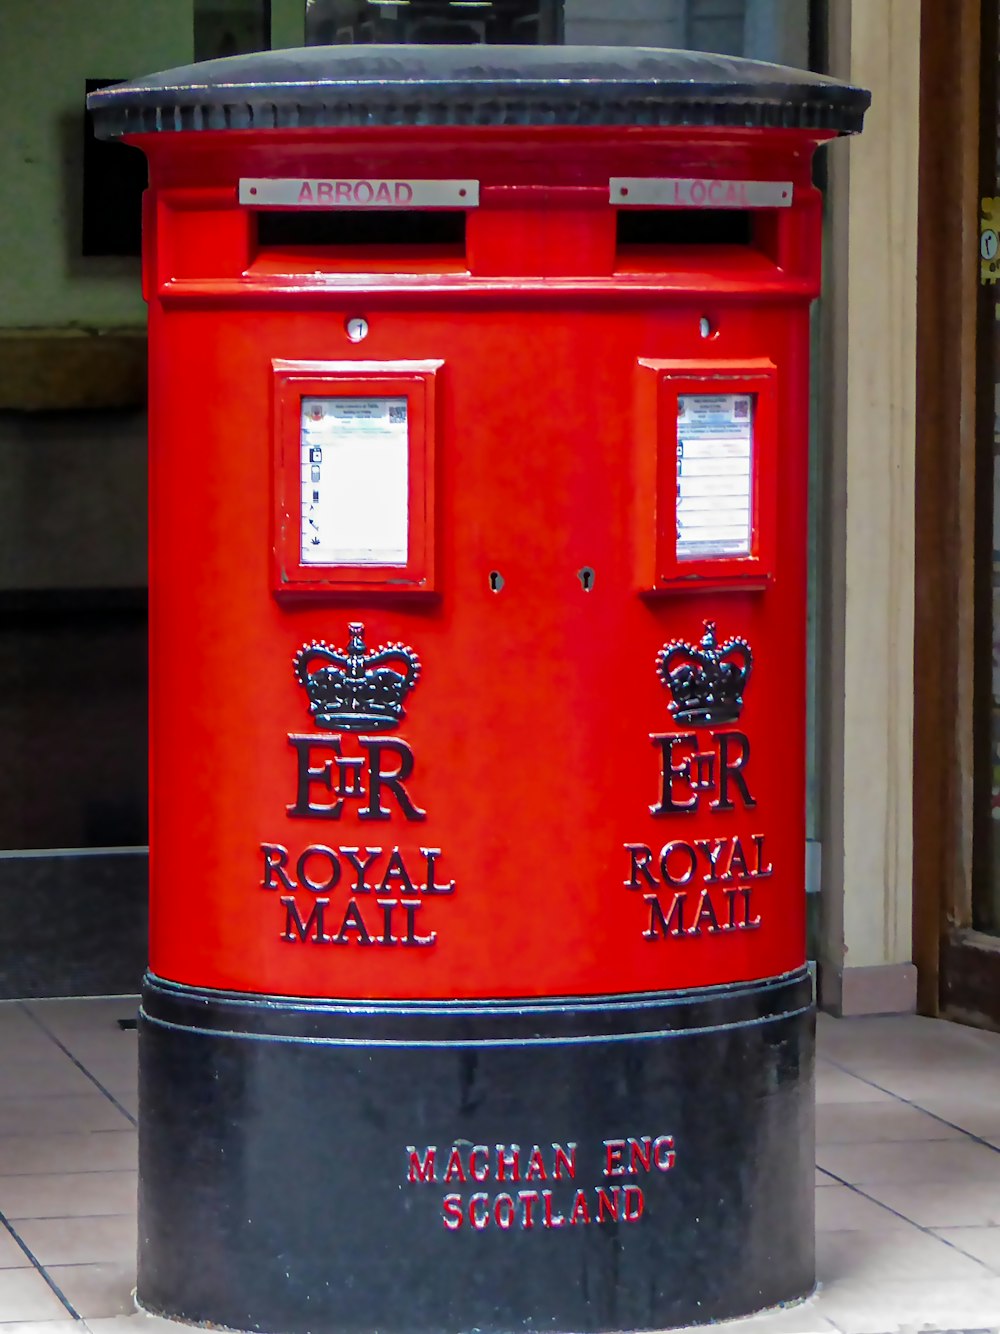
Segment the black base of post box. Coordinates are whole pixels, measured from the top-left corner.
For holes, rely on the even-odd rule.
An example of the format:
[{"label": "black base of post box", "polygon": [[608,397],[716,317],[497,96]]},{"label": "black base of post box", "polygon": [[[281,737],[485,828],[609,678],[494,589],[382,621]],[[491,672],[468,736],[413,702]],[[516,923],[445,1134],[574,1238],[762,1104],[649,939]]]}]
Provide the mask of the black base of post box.
[{"label": "black base of post box", "polygon": [[140,1203],[138,1303],[151,1312],[228,1327],[291,1334],[361,1331],[383,1334],[457,1334],[461,1331],[607,1331],[653,1329],[720,1320],[804,1297],[814,1288],[813,1017],[810,979],[801,972],[765,982],[642,996],[493,1002],[322,1002],[197,990],[147,976],[140,1025]]}]

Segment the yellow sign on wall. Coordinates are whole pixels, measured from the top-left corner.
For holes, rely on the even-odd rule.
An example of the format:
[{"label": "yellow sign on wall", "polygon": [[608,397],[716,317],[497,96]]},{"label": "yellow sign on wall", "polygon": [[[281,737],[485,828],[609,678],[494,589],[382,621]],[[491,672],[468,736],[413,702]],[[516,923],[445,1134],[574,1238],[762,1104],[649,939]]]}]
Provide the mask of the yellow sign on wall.
[{"label": "yellow sign on wall", "polygon": [[980,284],[995,284],[1000,276],[1000,197],[984,197],[982,201],[980,227]]}]

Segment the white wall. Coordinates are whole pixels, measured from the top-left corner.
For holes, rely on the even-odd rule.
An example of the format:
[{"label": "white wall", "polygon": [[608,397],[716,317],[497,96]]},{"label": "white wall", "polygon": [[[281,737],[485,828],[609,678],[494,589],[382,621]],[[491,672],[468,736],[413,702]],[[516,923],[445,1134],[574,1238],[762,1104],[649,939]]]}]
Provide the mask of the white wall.
[{"label": "white wall", "polygon": [[839,0],[830,8],[833,73],[872,89],[873,101],[862,136],[828,147],[833,233],[826,307],[830,322],[831,418],[826,502],[829,538],[828,669],[823,691],[827,740],[823,881],[824,936],[821,963],[821,992],[833,1008],[849,1012],[913,1008],[916,974],[912,964],[912,866],[915,406],[920,7],[909,0]]}]

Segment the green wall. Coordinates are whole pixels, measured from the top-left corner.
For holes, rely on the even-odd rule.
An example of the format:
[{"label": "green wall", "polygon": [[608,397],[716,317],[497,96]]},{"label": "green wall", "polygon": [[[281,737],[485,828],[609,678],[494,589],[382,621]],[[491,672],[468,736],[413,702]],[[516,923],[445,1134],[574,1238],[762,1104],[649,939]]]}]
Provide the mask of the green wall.
[{"label": "green wall", "polygon": [[305,11],[306,5],[305,0],[272,0],[271,11],[271,38],[272,48],[281,48],[298,47],[304,45]]},{"label": "green wall", "polygon": [[145,324],[145,311],[139,288],[139,261],[80,257],[81,125],[85,78],[129,77],[189,62],[192,55],[192,0],[0,0],[0,304],[0,328],[103,328]]}]

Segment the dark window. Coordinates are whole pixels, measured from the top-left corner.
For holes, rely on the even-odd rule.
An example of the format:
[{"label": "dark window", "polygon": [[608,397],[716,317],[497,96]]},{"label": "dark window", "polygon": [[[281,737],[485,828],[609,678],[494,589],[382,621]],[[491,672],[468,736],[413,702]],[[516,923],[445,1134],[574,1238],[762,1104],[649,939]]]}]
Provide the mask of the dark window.
[{"label": "dark window", "polygon": [[300,245],[309,247],[394,245],[399,246],[458,246],[464,248],[466,215],[464,211],[426,211],[401,209],[392,211],[344,210],[262,211],[257,214],[257,245],[262,248]]},{"label": "dark window", "polygon": [[562,41],[562,0],[409,0],[405,3],[387,3],[383,0],[312,0],[306,15],[306,41],[311,45],[344,43],[531,44]]},{"label": "dark window", "polygon": [[751,216],[747,211],[726,209],[653,209],[619,210],[617,221],[617,237],[619,246],[651,246],[688,244],[707,245],[749,245],[754,231]]},{"label": "dark window", "polygon": [[[146,156],[138,149],[115,140],[101,141],[94,136],[92,115],[85,111],[83,162],[82,219],[81,252],[83,256],[139,256],[141,252],[141,202],[147,179]],[[87,79],[86,93],[123,81],[119,79]]]}]

